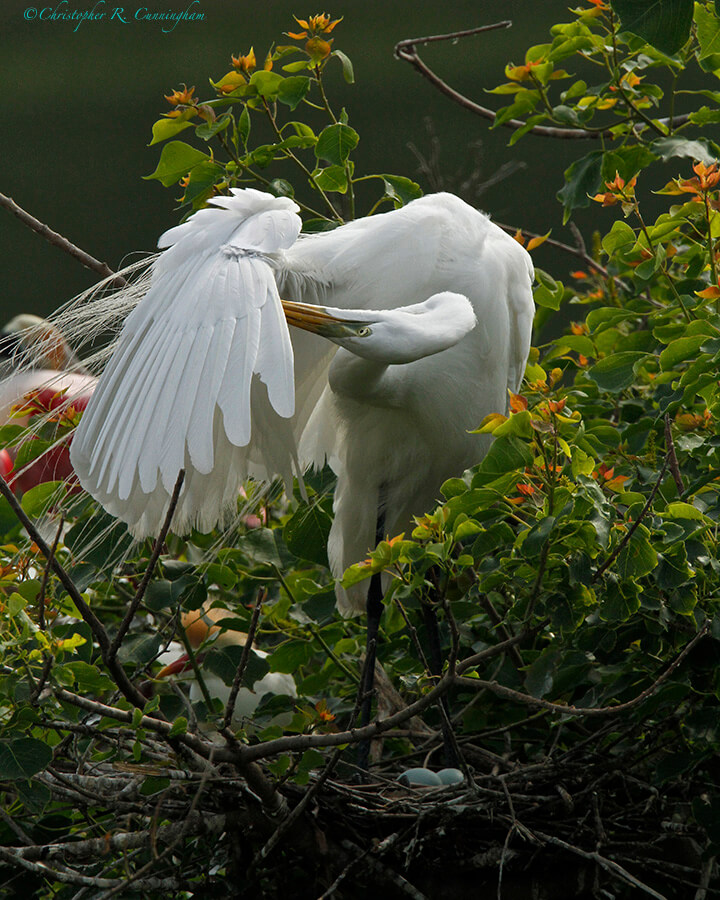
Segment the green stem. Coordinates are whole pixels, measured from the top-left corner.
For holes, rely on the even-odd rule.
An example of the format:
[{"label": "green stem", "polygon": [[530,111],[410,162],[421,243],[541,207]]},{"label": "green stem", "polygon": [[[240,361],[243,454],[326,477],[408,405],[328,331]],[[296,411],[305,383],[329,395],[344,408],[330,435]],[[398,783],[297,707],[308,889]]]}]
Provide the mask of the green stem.
[{"label": "green stem", "polygon": [[[306,176],[310,181],[314,188],[321,195],[333,217],[341,224],[344,224],[344,220],[337,211],[327,195],[319,185],[310,171],[299,158],[293,153],[291,149],[287,148],[282,151],[291,159]],[[278,127],[274,116],[265,98],[262,98],[263,105],[274,132],[281,142],[283,138]]]},{"label": "green stem", "polygon": [[313,636],[320,644],[328,657],[342,672],[356,684],[360,683],[360,676],[354,672],[342,662],[325,640],[318,629],[314,626],[310,626],[309,630]]},{"label": "green stem", "polygon": [[315,76],[323,103],[324,108],[334,124],[337,124],[337,119],[330,106],[326,95],[324,89],[321,72],[319,65],[316,65],[314,70],[315,72]]},{"label": "green stem", "polygon": [[[236,165],[259,182],[270,188],[272,187],[272,182],[268,179],[251,169],[249,165],[243,162],[232,150],[222,135],[218,135],[221,144]],[[319,218],[327,218],[323,214],[297,199],[293,198],[300,208],[309,214]]]}]

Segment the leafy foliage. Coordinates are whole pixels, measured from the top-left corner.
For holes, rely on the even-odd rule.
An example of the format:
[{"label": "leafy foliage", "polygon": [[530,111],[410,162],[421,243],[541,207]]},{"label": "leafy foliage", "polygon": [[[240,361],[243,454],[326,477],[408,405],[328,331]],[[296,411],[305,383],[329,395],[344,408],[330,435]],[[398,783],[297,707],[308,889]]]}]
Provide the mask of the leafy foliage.
[{"label": "leafy foliage", "polygon": [[[717,550],[720,452],[720,280],[720,175],[717,145],[699,131],[719,122],[719,21],[713,4],[666,0],[645,4],[592,0],[506,71],[507,80],[493,92],[512,101],[497,112],[497,124],[520,118],[510,144],[541,124],[595,138],[595,147],[570,165],[558,195],[567,220],[580,208],[593,207],[598,230],[570,286],[539,270],[536,293],[538,327],[560,308],[573,320],[564,333],[531,351],[523,394],[477,427],[495,439],[481,463],[443,484],[441,505],[416,520],[412,533],[390,537],[344,576],[346,586],[383,571],[389,578],[378,658],[399,695],[381,691],[381,771],[395,779],[403,765],[422,765],[438,749],[443,713],[434,698],[444,692],[458,747],[475,780],[466,823],[443,841],[448,806],[406,787],[389,802],[382,790],[362,795],[368,817],[347,810],[350,753],[333,750],[351,744],[364,638],[362,624],[337,617],[325,546],[332,512],[330,473],[309,477],[309,502],[290,503],[276,491],[262,496],[218,550],[217,535],[170,536],[147,592],[138,592],[153,548],[134,546],[84,500],[54,554],[81,592],[75,596],[20,532],[9,507],[0,509],[2,616],[0,771],[9,818],[0,823],[4,859],[29,863],[15,883],[39,896],[71,897],[83,876],[108,891],[131,879],[146,897],[202,891],[228,897],[226,883],[277,893],[279,875],[262,861],[280,856],[283,884],[293,877],[300,895],[315,896],[374,839],[394,835],[393,813],[412,817],[412,833],[384,856],[411,877],[430,878],[431,858],[412,849],[419,833],[437,843],[443,865],[469,866],[475,885],[495,886],[498,864],[517,834],[546,852],[570,853],[620,896],[634,896],[638,879],[657,896],[681,896],[711,876],[719,844],[720,561]],[[231,185],[257,183],[278,194],[296,195],[288,171],[295,170],[307,228],[325,227],[354,214],[355,188],[365,180],[382,191],[369,205],[408,203],[420,189],[406,177],[356,175],[352,155],[359,141],[345,111],[334,114],[324,88],[327,71],[353,80],[352,64],[331,42],[337,22],[324,15],[298,21],[302,31],[269,52],[260,70],[252,49],[215,83],[216,98],[200,102],[191,87],[171,94],[172,111],[153,126],[153,143],[164,144],[153,179],[181,187],[188,213]],[[157,657],[180,635],[179,616],[209,601],[233,614],[221,625],[256,633],[268,657],[212,650],[206,668],[226,682],[251,684],[269,671],[294,675],[298,698],[266,695],[251,717],[221,732],[222,709],[207,695],[198,704],[156,679]],[[267,815],[315,796],[319,808],[301,835]],[[422,654],[430,607],[441,616],[443,674],[434,673]],[[707,89],[679,92],[680,75],[696,64],[711,82]],[[51,835],[74,841],[73,863],[56,864]],[[27,491],[22,506],[34,517],[48,497]],[[208,153],[177,137],[193,128],[196,144],[220,148]],[[33,847],[43,847],[44,868],[33,867]],[[21,441],[15,425],[4,442]],[[680,96],[694,107],[678,114]]]}]

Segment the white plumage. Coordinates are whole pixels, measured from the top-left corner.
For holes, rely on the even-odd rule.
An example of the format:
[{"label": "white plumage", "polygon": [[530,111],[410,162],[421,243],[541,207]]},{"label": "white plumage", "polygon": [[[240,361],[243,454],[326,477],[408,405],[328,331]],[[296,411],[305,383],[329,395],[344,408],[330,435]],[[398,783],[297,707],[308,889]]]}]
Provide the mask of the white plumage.
[{"label": "white plumage", "polygon": [[[165,251],[154,261],[149,289],[129,317],[73,441],[71,459],[84,487],[138,536],[153,534],[160,528],[180,467],[187,474],[173,523],[179,533],[194,525],[206,531],[235,509],[239,486],[248,475],[301,475],[304,465],[329,463],[338,476],[329,554],[334,575],[365,556],[374,543],[378,511],[383,512],[386,534],[406,529],[412,517],[432,507],[442,482],[482,459],[490,438],[467,433],[489,413],[506,411],[508,390],[518,390],[528,353],[533,312],[531,259],[522,247],[481,214],[450,193],[426,196],[397,210],[355,221],[329,232],[299,236],[300,222],[294,202],[245,188],[221,198],[160,238]],[[304,310],[286,308],[290,322],[316,331],[342,348],[306,331],[288,330],[280,299],[320,305],[317,319],[303,322]],[[344,612],[359,607],[365,596],[361,588],[354,596],[338,595]]]}]

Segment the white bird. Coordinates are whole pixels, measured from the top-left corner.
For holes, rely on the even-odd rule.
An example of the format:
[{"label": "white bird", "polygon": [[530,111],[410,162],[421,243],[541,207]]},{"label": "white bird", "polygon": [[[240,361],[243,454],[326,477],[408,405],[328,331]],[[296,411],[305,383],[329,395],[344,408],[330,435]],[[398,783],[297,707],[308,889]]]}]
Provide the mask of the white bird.
[{"label": "white bird", "polygon": [[[192,648],[196,651],[202,648],[244,646],[248,635],[230,628],[221,629],[223,620],[234,618],[230,610],[213,607],[207,603],[201,609],[183,614],[181,625]],[[235,724],[241,724],[243,719],[251,717],[265,695],[270,694],[297,697],[297,689],[293,678],[290,674],[269,672],[253,683],[252,688],[241,687],[238,692],[232,717]],[[218,676],[201,666],[201,676],[211,699],[219,699],[224,707],[229,699],[231,688]],[[188,655],[184,653],[177,654],[173,653],[172,658],[157,674],[157,678],[192,674],[192,667]],[[194,678],[189,689],[189,699],[194,703],[204,699],[202,689]],[[254,647],[252,652],[264,660],[269,654],[265,652]],[[202,653],[196,660],[202,663]]]},{"label": "white bird", "polygon": [[[57,418],[61,412],[71,406],[78,410],[84,409],[97,380],[87,373],[60,331],[48,321],[32,314],[20,314],[6,324],[0,333],[0,425],[10,424],[18,426],[41,425],[50,418]],[[9,480],[14,490],[24,492],[42,482],[67,479],[72,475],[66,441],[61,438],[38,458],[30,461],[18,473],[13,469],[19,446],[0,448],[0,473]],[[23,407],[27,408],[26,414],[20,413]]]},{"label": "white bird", "polygon": [[[348,223],[333,231],[301,236],[298,208],[292,201],[248,189],[232,191],[161,237],[163,251],[152,265],[147,291],[129,317],[74,438],[70,458],[83,486],[140,538],[159,531],[180,469],[187,472],[173,522],[175,531],[211,528],[235,509],[240,486],[247,476],[301,478],[304,466],[329,464],[338,477],[328,552],[334,576],[365,556],[375,543],[379,515],[386,533],[397,534],[435,503],[441,483],[479,461],[489,446],[490,436],[469,434],[489,412],[506,412],[508,391],[518,391],[529,348],[533,314],[531,261],[525,250],[482,214],[451,194],[429,195],[396,210]],[[363,607],[366,591],[362,584],[349,594],[338,588],[340,610],[348,614]],[[304,330],[289,334],[286,319]]]},{"label": "white bird", "polygon": [[[95,378],[89,376],[60,331],[48,321],[32,314],[20,314],[8,322],[0,333],[0,424],[5,424],[9,420],[13,407],[19,405],[31,392],[42,391],[46,399],[62,394],[63,399],[87,398],[94,388]],[[16,417],[12,420],[19,424],[25,424],[25,420]]]}]

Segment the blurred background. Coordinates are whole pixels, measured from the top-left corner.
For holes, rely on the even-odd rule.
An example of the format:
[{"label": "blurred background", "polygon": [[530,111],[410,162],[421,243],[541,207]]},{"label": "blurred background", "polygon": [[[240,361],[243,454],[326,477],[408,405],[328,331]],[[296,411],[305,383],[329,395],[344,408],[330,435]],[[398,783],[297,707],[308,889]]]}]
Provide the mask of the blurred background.
[{"label": "blurred background", "polygon": [[[393,58],[393,47],[400,39],[461,30],[511,17],[513,28],[422,48],[422,56],[447,82],[483,105],[499,108],[506,99],[483,93],[503,81],[506,62],[522,63],[526,46],[547,41],[550,24],[570,19],[565,0],[486,0],[412,0],[335,2],[325,10],[285,0],[252,4],[246,0],[202,0],[192,8],[204,12],[204,21],[181,22],[167,34],[159,21],[108,21],[111,10],[123,0],[70,0],[62,9],[95,9],[107,12],[104,21],[80,23],[24,19],[29,0],[3,0],[0,16],[0,82],[3,87],[3,126],[0,132],[0,189],[32,214],[114,269],[154,249],[158,236],[180,219],[176,199],[182,191],[141,179],[155,169],[162,145],[149,147],[152,123],[170,108],[162,96],[185,82],[205,100],[213,96],[207,78],[217,79],[230,69],[230,54],[246,53],[252,44],[260,63],[272,42],[283,42],[282,32],[299,30],[293,19],[324,11],[345,20],[334,30],[335,47],[344,51],[354,62],[356,83],[346,86],[336,60],[327,74],[327,85],[334,107],[345,106],[361,140],[355,155],[356,174],[383,172],[405,175],[417,180],[425,191],[449,188],[502,222],[572,241],[554,195],[562,185],[562,172],[572,160],[594,148],[586,142],[560,142],[530,136],[508,149],[509,129],[497,129],[444,98],[411,67]],[[29,230],[5,210],[0,210],[0,292],[3,322],[19,311],[46,314],[97,280],[95,275]],[[537,262],[562,280],[578,264],[571,257],[540,248]],[[151,11],[183,10],[187,0],[143,0]],[[124,0],[126,15],[130,18],[141,2]]]}]

